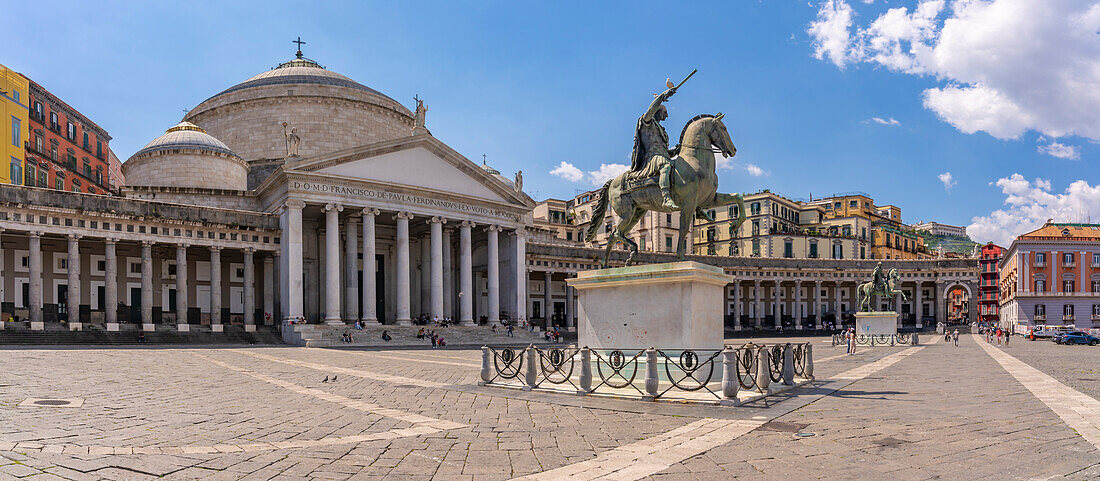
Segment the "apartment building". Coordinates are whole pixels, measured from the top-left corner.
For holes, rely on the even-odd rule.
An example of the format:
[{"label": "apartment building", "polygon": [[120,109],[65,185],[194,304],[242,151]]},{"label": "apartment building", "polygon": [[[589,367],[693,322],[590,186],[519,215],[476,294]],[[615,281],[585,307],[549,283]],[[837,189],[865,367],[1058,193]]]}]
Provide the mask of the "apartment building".
[{"label": "apartment building", "polygon": [[1045,225],[1031,232],[1018,236],[1005,251],[998,265],[1000,320],[1001,325],[1019,330],[1038,325],[1072,324],[1081,329],[1100,327],[1100,224],[1056,223],[1048,221]]}]

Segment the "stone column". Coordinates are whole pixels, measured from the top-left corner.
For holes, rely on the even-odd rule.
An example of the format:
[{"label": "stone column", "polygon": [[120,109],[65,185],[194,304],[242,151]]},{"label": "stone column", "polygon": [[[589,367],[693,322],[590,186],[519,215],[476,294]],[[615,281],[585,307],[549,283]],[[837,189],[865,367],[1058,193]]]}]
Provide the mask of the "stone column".
[{"label": "stone column", "polygon": [[460,223],[459,276],[459,319],[462,325],[471,326],[476,324],[473,319],[472,305],[473,301],[472,260],[471,229],[475,224],[466,220]]},{"label": "stone column", "polygon": [[544,289],[543,302],[545,325],[548,328],[552,326],[553,303],[552,294],[552,272],[546,271],[544,274]]},{"label": "stone column", "polygon": [[79,315],[79,309],[81,297],[80,272],[79,240],[81,236],[77,234],[70,234],[68,237],[68,259],[67,257],[68,291],[67,304],[69,328],[72,330],[82,330],[82,325]]},{"label": "stone column", "polygon": [[223,302],[222,294],[223,292],[222,277],[221,246],[212,246],[210,249],[210,306],[211,332],[223,332],[222,314]]},{"label": "stone column", "polygon": [[272,252],[273,268],[273,278],[272,303],[273,307],[271,320],[271,324],[278,325],[281,318],[282,308],[278,294],[282,289],[280,283],[284,281],[281,272],[282,268],[281,251],[277,250]]},{"label": "stone column", "polygon": [[774,282],[773,301],[773,307],[774,327],[782,326],[782,313],[780,296],[782,290],[781,281],[777,280]]},{"label": "stone column", "polygon": [[444,316],[448,317],[452,320],[456,319],[453,298],[454,290],[452,257],[453,247],[451,240],[452,229],[442,229],[442,260],[443,282],[443,308]]},{"label": "stone column", "polygon": [[820,296],[822,285],[822,281],[818,280],[814,280],[814,305],[812,311],[816,321],[815,324],[817,328],[824,328],[823,313],[821,307],[821,300]]},{"label": "stone column", "polygon": [[899,313],[899,315],[897,323],[897,327],[900,329],[902,326],[902,319],[900,315],[902,303],[901,305],[901,294],[895,294],[893,302],[894,306],[894,310]]},{"label": "stone column", "polygon": [[444,299],[443,239],[442,226],[446,223],[446,219],[437,216],[430,219],[429,223],[430,231],[430,311],[433,319],[441,319],[445,316],[444,305]]},{"label": "stone column", "polygon": [[565,290],[566,297],[565,302],[565,326],[568,331],[572,331],[574,328],[574,316],[573,312],[574,294],[574,288],[566,283]]},{"label": "stone column", "polygon": [[757,330],[761,327],[763,315],[763,309],[761,299],[761,292],[762,286],[760,280],[757,278],[754,282],[754,326]]},{"label": "stone column", "polygon": [[246,332],[255,332],[255,278],[254,271],[255,265],[253,248],[244,248],[244,255],[244,323]]},{"label": "stone column", "polygon": [[117,240],[113,238],[107,238],[105,241],[105,299],[104,303],[105,313],[105,320],[108,331],[118,331],[119,327],[117,318],[118,304],[117,256],[116,249],[116,244]]},{"label": "stone column", "polygon": [[430,232],[421,238],[419,242],[420,252],[420,267],[419,271],[420,279],[420,303],[419,314],[426,314],[431,315],[431,270],[430,261],[431,255]]},{"label": "stone column", "polygon": [[397,223],[397,237],[396,242],[397,246],[396,273],[397,284],[396,289],[397,293],[396,320],[397,325],[412,325],[410,311],[410,299],[411,295],[410,276],[409,239],[409,220],[413,218],[413,214],[406,212],[398,212],[395,216]]},{"label": "stone column", "polygon": [[[1060,292],[1062,289],[1061,283],[1062,281],[1058,273],[1058,267],[1061,260],[1059,251],[1053,251],[1050,258],[1051,271],[1052,275],[1049,283],[1050,285],[1050,292],[1055,293]],[[944,322],[946,322],[946,315],[944,318]]]},{"label": "stone column", "polygon": [[515,279],[516,311],[515,316],[517,320],[522,321],[527,319],[528,293],[527,287],[529,278],[528,277],[526,258],[526,234],[521,226],[515,232],[515,263],[516,272]]},{"label": "stone column", "polygon": [[307,205],[301,200],[291,199],[286,202],[286,208],[281,221],[284,225],[282,243],[285,250],[282,261],[285,268],[280,270],[280,289],[283,294],[281,305],[284,319],[304,319],[303,259],[302,209]]},{"label": "stone column", "polygon": [[732,314],[734,318],[734,330],[741,330],[741,302],[740,281],[734,281],[732,285],[733,299],[734,308]]},{"label": "stone column", "polygon": [[377,292],[376,277],[377,273],[376,256],[376,235],[375,224],[376,216],[380,214],[379,210],[372,208],[364,208],[362,212],[363,218],[363,273],[362,296],[364,305],[362,311],[362,322],[371,325],[379,325],[377,313]]},{"label": "stone column", "polygon": [[141,259],[141,301],[142,305],[141,313],[143,326],[143,330],[150,332],[155,330],[153,314],[153,302],[154,296],[152,255],[151,251],[153,242],[142,242]]},{"label": "stone column", "polygon": [[324,323],[331,325],[344,325],[341,315],[340,270],[339,214],[343,209],[343,205],[330,203],[323,208],[326,218],[325,243],[325,267],[324,271],[325,285],[325,311]]},{"label": "stone column", "polygon": [[29,297],[30,305],[28,308],[31,325],[32,330],[44,330],[43,309],[43,296],[42,287],[43,283],[42,272],[41,233],[32,231],[28,233],[28,247],[30,287]]},{"label": "stone column", "polygon": [[188,246],[187,244],[177,244],[176,251],[176,316],[178,331],[183,332],[189,331],[189,325],[187,321],[188,302],[187,290],[188,286],[187,271],[187,260],[186,253]]},{"label": "stone column", "polygon": [[842,325],[842,283],[838,280],[835,287],[835,300],[834,315],[836,324],[838,327]]},{"label": "stone column", "polygon": [[795,325],[795,329],[800,330],[803,328],[803,321],[801,301],[802,301],[802,280],[795,280],[795,291],[793,313]]},{"label": "stone column", "polygon": [[344,314],[343,319],[354,320],[359,318],[359,312],[358,299],[359,295],[358,272],[358,231],[355,217],[347,217],[345,224],[345,271]]},{"label": "stone column", "polygon": [[261,322],[265,325],[270,325],[275,316],[274,309],[274,274],[273,270],[274,262],[273,256],[268,255],[263,258],[263,312]]},{"label": "stone column", "polygon": [[922,298],[923,293],[922,282],[918,280],[914,285],[914,303],[915,323],[915,327],[918,329],[922,328],[923,299]]},{"label": "stone column", "polygon": [[499,248],[498,237],[498,232],[502,229],[498,226],[492,225],[487,228],[487,247],[488,255],[487,266],[488,296],[487,304],[488,314],[488,322],[491,324],[499,321],[499,259],[498,252]]},{"label": "stone column", "polygon": [[945,284],[938,282],[934,283],[935,289],[935,293],[936,317],[935,321],[937,324],[941,322],[946,326],[947,318],[947,308],[946,301]]}]

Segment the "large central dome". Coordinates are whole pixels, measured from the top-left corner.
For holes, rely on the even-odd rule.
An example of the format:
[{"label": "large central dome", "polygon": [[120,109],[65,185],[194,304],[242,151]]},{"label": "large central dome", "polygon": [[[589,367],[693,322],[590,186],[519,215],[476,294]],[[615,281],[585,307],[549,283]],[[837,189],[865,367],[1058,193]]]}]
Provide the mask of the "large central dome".
[{"label": "large central dome", "polygon": [[197,125],[222,141],[245,160],[281,159],[287,156],[286,133],[292,129],[301,140],[298,154],[302,157],[309,157],[411,134],[413,119],[408,109],[391,98],[338,73],[326,69],[316,62],[301,56],[300,51],[297,57],[224,90],[206,100],[186,115],[185,120]]}]

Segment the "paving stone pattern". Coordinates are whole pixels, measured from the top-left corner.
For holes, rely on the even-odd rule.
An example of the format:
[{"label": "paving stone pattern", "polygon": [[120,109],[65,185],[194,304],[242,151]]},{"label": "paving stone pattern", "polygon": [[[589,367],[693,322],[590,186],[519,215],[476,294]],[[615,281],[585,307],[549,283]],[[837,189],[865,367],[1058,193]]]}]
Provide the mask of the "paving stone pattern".
[{"label": "paving stone pattern", "polygon": [[[814,339],[817,381],[811,386],[738,408],[603,399],[478,387],[479,350],[372,351],[294,348],[194,348],[0,349],[0,360],[7,368],[0,376],[0,479],[410,479],[591,479],[961,479],[1100,478],[1100,454],[966,336],[956,348],[941,342],[920,347],[862,348],[854,356]],[[84,398],[81,408],[17,406],[31,398]],[[795,432],[813,432],[814,436],[796,440]]]}]

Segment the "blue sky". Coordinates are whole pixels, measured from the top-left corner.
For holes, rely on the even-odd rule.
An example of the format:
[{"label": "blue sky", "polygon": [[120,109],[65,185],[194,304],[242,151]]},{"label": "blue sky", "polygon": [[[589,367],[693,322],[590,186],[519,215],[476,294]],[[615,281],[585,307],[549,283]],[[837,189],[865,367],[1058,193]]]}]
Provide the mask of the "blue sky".
[{"label": "blue sky", "polygon": [[[1014,90],[1006,78],[1016,66],[984,65],[976,72],[951,66],[968,59],[943,60],[955,46],[944,23],[965,13],[955,2],[835,0],[805,2],[774,0],[671,4],[667,2],[486,2],[471,6],[450,2],[357,2],[352,4],[293,2],[241,2],[57,3],[47,10],[28,2],[4,2],[0,33],[5,50],[0,62],[36,80],[110,131],[115,152],[124,159],[179,120],[184,111],[221,90],[294,56],[293,38],[303,37],[305,56],[411,106],[416,93],[426,100],[428,125],[434,135],[476,162],[486,153],[491,164],[508,176],[522,168],[527,192],[536,198],[566,198],[595,186],[591,173],[605,164],[628,164],[635,121],[667,78],[680,79],[694,67],[700,71],[670,102],[666,128],[674,134],[697,113],[722,111],[739,153],[720,173],[720,190],[751,193],[766,188],[796,198],[850,191],[866,191],[880,203],[901,205],[906,222],[933,220],[954,224],[976,224],[977,240],[1005,241],[1010,232],[1030,228],[1044,216],[1100,218],[1100,199],[1089,177],[1099,135],[1088,112],[1060,119],[1049,113],[1006,109],[960,93],[929,105],[926,91],[978,85],[1001,88],[1002,96],[1026,106],[1016,95],[1036,90],[1073,99],[1076,89],[1019,73],[1013,81],[1026,84]],[[1065,18],[1034,26],[1036,56],[1070,47],[1093,61],[1095,39],[1045,40],[1041,35],[1078,16],[1095,2],[1080,0],[1050,0],[1064,7]],[[579,182],[548,173],[565,161],[585,175]],[[963,19],[1000,27],[1004,17]],[[989,8],[1025,0],[975,0]],[[900,46],[900,53],[882,52],[882,37]],[[1087,75],[1077,87],[1097,87]],[[924,17],[915,18],[919,4],[927,4]],[[1076,180],[1079,192],[1064,192]],[[1062,156],[1040,153],[1042,147]]]}]

